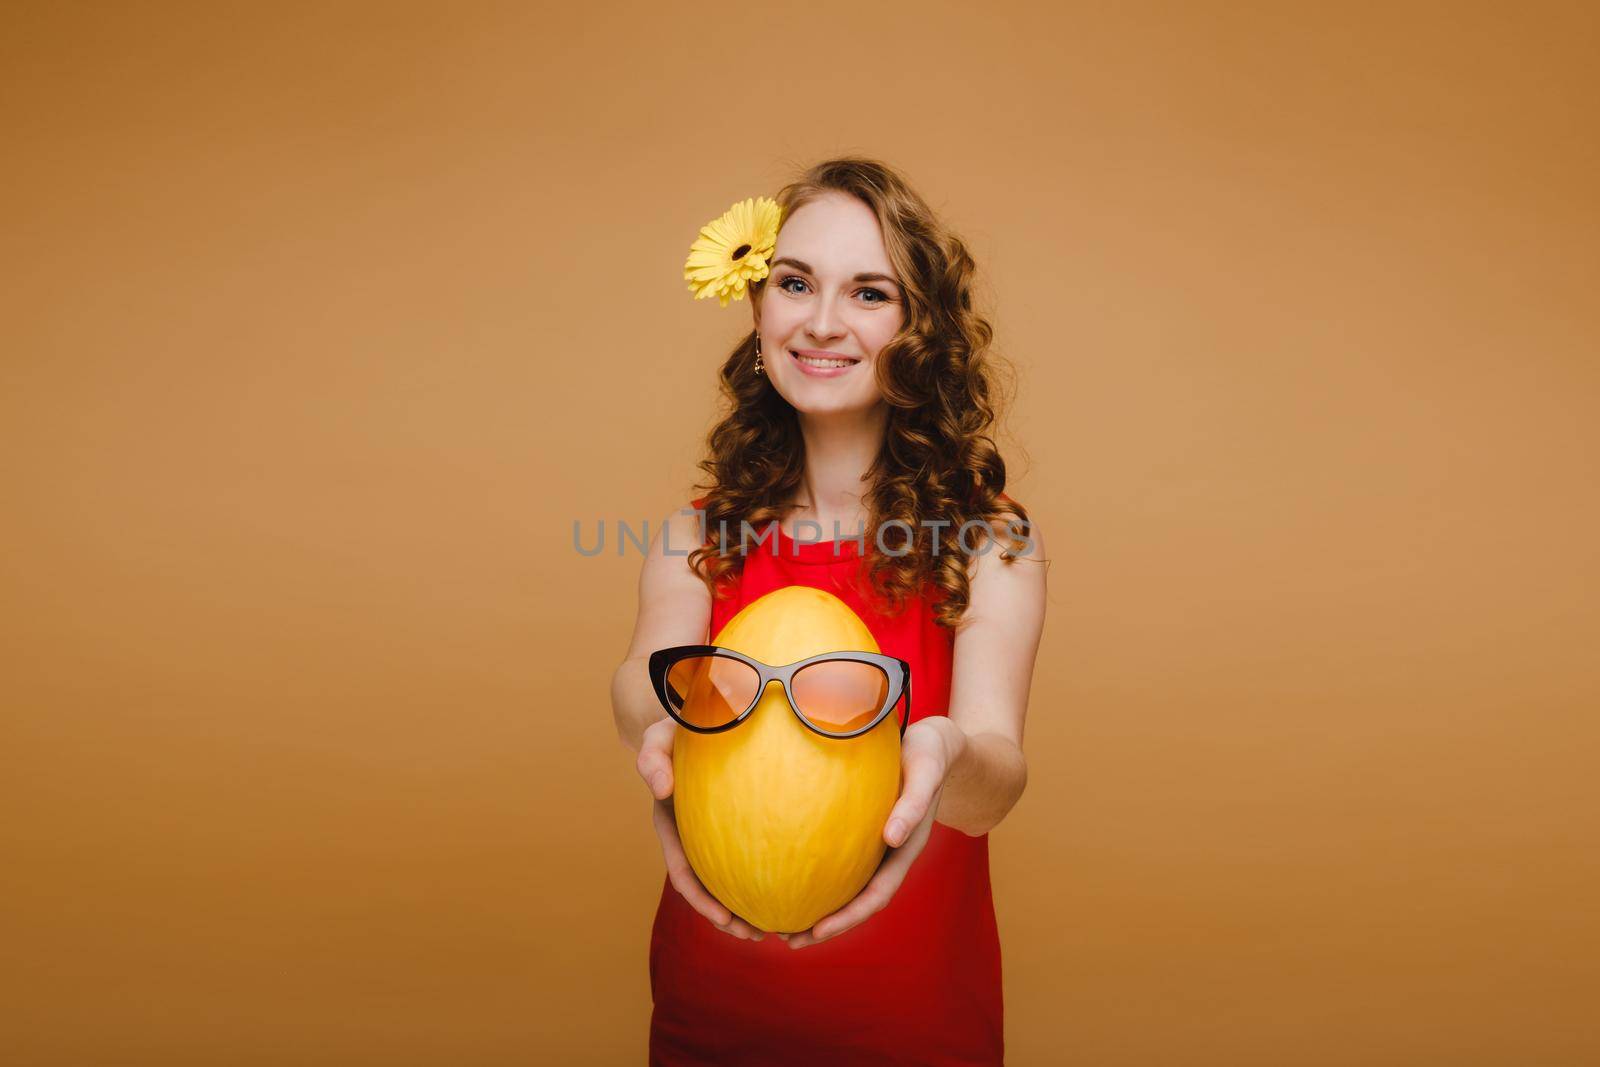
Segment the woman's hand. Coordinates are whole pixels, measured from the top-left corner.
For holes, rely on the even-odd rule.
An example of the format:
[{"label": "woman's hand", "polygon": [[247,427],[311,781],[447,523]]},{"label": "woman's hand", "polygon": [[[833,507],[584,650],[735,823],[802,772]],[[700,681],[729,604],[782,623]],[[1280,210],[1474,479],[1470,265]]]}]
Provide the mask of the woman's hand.
[{"label": "woman's hand", "polygon": [[696,876],[685,855],[676,825],[671,795],[673,789],[672,746],[678,727],[671,718],[664,718],[645,729],[636,767],[653,795],[653,823],[660,842],[670,882],[691,907],[724,932],[743,939],[762,940],[765,934],[737,916],[715,899]]},{"label": "woman's hand", "polygon": [[879,868],[859,894],[839,910],[818,921],[811,930],[787,936],[789,947],[799,949],[832,938],[865,921],[888,905],[929,838],[947,776],[961,754],[966,738],[961,728],[944,716],[931,716],[909,726],[902,743],[902,794],[890,813],[883,832],[884,840],[891,848]]}]

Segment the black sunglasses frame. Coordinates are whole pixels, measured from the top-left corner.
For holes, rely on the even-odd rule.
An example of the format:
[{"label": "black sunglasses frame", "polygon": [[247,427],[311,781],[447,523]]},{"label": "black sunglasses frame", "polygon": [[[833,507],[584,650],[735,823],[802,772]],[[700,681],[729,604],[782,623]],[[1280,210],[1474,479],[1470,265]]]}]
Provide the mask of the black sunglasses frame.
[{"label": "black sunglasses frame", "polygon": [[[904,699],[905,711],[899,718],[899,733],[904,737],[911,711],[911,669],[909,663],[898,658],[876,653],[848,650],[818,654],[787,665],[775,667],[733,650],[713,645],[684,645],[658,650],[650,654],[648,662],[649,675],[657,698],[668,713],[681,726],[696,733],[713,734],[733,729],[746,720],[760,702],[770,682],[779,681],[792,711],[807,728],[820,735],[834,740],[844,740],[860,736],[874,729]],[[845,734],[825,730],[809,720],[797,706],[791,686],[794,675],[803,668],[825,661],[867,662],[883,671],[888,681],[888,690],[884,704],[867,725]],[[713,727],[698,726],[687,722],[672,705],[667,693],[667,675],[672,666],[683,659],[704,656],[731,658],[752,667],[760,678],[751,703],[728,723]]]}]

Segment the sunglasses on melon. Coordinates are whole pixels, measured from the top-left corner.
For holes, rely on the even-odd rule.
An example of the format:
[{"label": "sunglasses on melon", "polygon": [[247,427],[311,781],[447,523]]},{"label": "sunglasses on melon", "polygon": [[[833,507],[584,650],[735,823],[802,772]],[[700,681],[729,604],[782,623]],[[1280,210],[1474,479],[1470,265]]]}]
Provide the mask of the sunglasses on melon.
[{"label": "sunglasses on melon", "polygon": [[670,716],[684,728],[699,733],[718,733],[739,725],[752,713],[769,682],[780,681],[792,710],[804,725],[818,734],[835,739],[849,739],[869,732],[900,704],[899,727],[902,737],[907,727],[910,702],[910,664],[898,658],[869,652],[843,651],[820,654],[783,666],[768,665],[736,651],[712,645],[683,645],[651,653],[647,666],[655,693]]}]

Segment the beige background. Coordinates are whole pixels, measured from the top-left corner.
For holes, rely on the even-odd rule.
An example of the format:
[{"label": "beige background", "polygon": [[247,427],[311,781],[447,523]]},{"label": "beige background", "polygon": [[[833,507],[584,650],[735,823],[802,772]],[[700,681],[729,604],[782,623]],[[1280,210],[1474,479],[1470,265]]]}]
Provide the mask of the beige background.
[{"label": "beige background", "polygon": [[638,555],[579,558],[571,523],[657,518],[686,499],[722,360],[749,311],[690,300],[678,271],[699,224],[826,154],[859,150],[901,166],[977,251],[1003,349],[1020,371],[1007,455],[1057,560],[1029,724],[1030,789],[992,840],[1012,1063],[1098,1066],[1593,1064],[1600,960],[1596,638],[1600,154],[1594,5],[969,5],[8,5],[0,32],[4,284],[0,288],[0,533],[3,1040],[10,1064],[639,1064],[648,1027],[647,934],[661,875],[644,789],[613,735],[606,686],[630,634]]}]

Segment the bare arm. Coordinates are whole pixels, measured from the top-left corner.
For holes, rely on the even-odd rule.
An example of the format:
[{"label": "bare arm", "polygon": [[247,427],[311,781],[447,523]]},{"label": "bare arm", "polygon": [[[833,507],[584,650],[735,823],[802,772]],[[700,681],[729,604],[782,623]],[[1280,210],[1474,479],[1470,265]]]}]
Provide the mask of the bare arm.
[{"label": "bare arm", "polygon": [[1028,776],[1022,749],[1023,731],[1032,676],[1045,616],[1047,564],[1044,543],[1036,525],[1028,532],[1033,544],[1031,553],[1009,563],[998,558],[1001,545],[991,540],[989,551],[976,559],[968,611],[955,638],[950,706],[944,727],[950,758],[936,820],[973,836],[987,832],[1003,819],[1022,795]]},{"label": "bare arm", "polygon": [[636,768],[653,796],[652,820],[660,842],[669,881],[693,909],[724,932],[742,939],[760,940],[765,936],[714,898],[698,879],[684,854],[672,806],[672,747],[678,727],[657,702],[648,677],[648,656],[663,647],[707,642],[711,613],[711,595],[705,584],[688,566],[687,553],[699,545],[699,520],[694,512],[687,510],[672,516],[652,540],[640,572],[638,612],[634,632],[625,659],[614,672],[611,687],[614,719],[621,744],[636,753]]},{"label": "bare arm", "polygon": [[711,596],[705,584],[688,566],[687,553],[699,545],[699,522],[694,512],[674,513],[651,541],[640,574],[636,623],[626,657],[613,674],[611,689],[614,718],[620,742],[637,753],[647,727],[667,717],[652,692],[647,671],[648,654],[663,647],[706,642],[711,615]]}]

